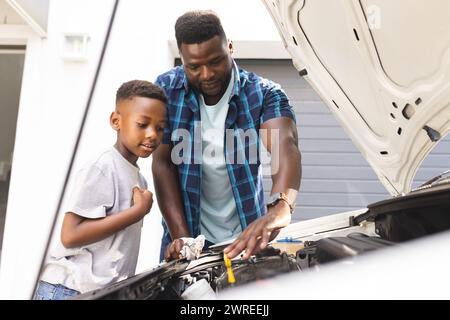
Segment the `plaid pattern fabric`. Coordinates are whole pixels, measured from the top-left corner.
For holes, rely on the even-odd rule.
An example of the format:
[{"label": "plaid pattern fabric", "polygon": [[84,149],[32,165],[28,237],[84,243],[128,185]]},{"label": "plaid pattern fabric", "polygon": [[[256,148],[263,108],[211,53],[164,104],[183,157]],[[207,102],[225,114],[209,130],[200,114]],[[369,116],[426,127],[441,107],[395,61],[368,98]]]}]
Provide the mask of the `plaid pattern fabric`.
[{"label": "plaid pattern fabric", "polygon": [[[234,63],[233,69],[236,75],[229,103],[229,109],[225,123],[225,136],[224,153],[231,185],[243,231],[253,221],[266,213],[263,190],[262,173],[259,156],[259,147],[258,131],[262,123],[270,119],[280,117],[289,117],[295,121],[295,115],[284,92],[278,84],[241,69]],[[189,86],[183,67],[179,66],[157,77],[155,83],[162,87],[168,98],[168,120],[164,133],[163,144],[172,143],[173,151],[182,161],[175,162],[178,168],[179,179],[187,224],[189,228],[190,236],[195,237],[200,233],[201,158],[202,157],[200,112],[198,92]],[[163,247],[171,241],[167,227],[163,221],[164,228]],[[256,139],[249,138],[249,129],[256,129]],[[249,151],[256,147],[258,151],[256,157]]]}]

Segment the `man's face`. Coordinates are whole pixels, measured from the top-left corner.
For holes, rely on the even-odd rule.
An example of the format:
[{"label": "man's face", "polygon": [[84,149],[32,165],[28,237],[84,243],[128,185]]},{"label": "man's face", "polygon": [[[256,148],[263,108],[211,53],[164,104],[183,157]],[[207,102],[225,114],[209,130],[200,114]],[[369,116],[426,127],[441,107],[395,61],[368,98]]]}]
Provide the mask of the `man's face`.
[{"label": "man's face", "polygon": [[232,64],[231,51],[232,53],[232,43],[224,41],[224,39],[218,36],[214,37],[201,43],[193,44],[188,44],[182,43],[180,49],[180,53],[184,67],[189,83],[200,92],[204,96],[205,102],[209,105],[216,104],[224,94],[228,85],[231,76]]},{"label": "man's face", "polygon": [[132,163],[136,162],[138,157],[146,158],[158,147],[161,142],[163,134],[163,130],[165,125],[165,117],[166,107],[164,103],[157,99],[136,96],[129,99],[121,100],[118,104],[116,110],[111,116],[111,125],[118,133],[117,147],[123,156]]}]

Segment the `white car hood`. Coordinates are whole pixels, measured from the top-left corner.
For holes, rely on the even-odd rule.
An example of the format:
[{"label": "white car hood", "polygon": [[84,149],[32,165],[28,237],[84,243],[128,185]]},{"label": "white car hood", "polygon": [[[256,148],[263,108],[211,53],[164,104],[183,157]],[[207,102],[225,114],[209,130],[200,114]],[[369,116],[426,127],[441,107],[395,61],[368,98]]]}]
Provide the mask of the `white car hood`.
[{"label": "white car hood", "polygon": [[445,136],[450,129],[450,20],[448,16],[450,1],[446,0],[423,1],[419,0],[263,0],[277,26],[286,48],[292,57],[294,65],[319,94],[390,193],[394,195],[409,191],[415,174],[422,161],[441,137]]}]

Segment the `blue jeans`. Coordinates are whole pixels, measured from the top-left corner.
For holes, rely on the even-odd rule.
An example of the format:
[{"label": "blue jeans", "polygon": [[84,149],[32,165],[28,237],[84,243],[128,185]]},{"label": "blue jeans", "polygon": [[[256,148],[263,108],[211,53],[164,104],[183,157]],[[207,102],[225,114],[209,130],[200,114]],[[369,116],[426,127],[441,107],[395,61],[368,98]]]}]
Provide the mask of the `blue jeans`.
[{"label": "blue jeans", "polygon": [[35,294],[32,300],[64,300],[74,296],[80,294],[78,291],[71,289],[59,284],[55,285],[44,281],[39,281],[37,289]]}]

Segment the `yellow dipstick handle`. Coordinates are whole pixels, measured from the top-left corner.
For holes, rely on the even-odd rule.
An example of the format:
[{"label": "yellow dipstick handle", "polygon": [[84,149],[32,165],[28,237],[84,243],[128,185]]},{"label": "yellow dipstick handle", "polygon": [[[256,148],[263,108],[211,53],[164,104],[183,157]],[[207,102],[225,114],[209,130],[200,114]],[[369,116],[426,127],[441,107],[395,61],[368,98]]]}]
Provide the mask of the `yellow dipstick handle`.
[{"label": "yellow dipstick handle", "polygon": [[233,284],[231,283],[235,283],[235,279],[233,269],[232,271],[232,266],[231,261],[224,252],[224,259],[225,265],[227,269],[228,279],[228,283]]}]

